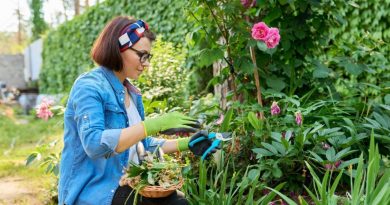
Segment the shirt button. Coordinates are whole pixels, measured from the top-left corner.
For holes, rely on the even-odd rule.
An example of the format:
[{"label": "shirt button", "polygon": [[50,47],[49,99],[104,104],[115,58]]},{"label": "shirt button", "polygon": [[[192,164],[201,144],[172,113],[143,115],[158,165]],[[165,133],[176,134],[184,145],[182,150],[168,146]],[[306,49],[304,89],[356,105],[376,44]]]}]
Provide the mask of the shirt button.
[{"label": "shirt button", "polygon": [[117,110],[118,110],[117,106],[116,109]]},{"label": "shirt button", "polygon": [[123,98],[121,98],[121,101],[123,101]]},{"label": "shirt button", "polygon": [[112,193],[114,193],[114,190],[111,190]]}]

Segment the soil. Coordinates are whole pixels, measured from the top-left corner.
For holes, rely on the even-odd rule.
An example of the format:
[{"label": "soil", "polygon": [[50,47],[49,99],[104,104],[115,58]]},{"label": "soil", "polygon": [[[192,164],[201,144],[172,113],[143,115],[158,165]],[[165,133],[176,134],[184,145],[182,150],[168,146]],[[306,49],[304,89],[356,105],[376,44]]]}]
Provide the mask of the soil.
[{"label": "soil", "polygon": [[25,204],[34,205],[41,205],[45,203],[43,203],[37,199],[37,196],[40,190],[37,190],[31,187],[28,187],[28,179],[26,178],[21,177],[17,176],[5,176],[7,177],[0,178],[0,204],[3,205]]}]

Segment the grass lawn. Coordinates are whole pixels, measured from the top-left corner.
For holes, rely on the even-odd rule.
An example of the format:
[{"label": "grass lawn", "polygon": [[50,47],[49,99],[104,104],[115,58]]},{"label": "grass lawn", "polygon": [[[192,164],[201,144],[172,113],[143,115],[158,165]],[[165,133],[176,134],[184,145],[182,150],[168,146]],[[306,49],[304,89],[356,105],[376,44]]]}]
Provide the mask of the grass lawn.
[{"label": "grass lawn", "polygon": [[[18,115],[17,109],[13,109],[0,104],[0,189],[3,191],[0,194],[0,204],[47,204],[56,180],[52,174],[45,174],[45,167],[39,166],[39,162],[35,162],[29,166],[25,166],[27,156],[34,152],[39,145],[50,142],[56,139],[61,139],[62,135],[62,117],[55,117],[47,121],[44,121],[33,116],[28,116]],[[60,150],[62,145],[59,144],[52,148],[53,151]]]}]

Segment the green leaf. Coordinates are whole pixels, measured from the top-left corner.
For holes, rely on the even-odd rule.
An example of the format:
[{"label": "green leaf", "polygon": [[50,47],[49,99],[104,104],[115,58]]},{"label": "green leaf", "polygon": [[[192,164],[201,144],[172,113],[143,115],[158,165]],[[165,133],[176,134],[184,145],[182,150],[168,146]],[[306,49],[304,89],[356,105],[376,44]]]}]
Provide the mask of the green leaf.
[{"label": "green leaf", "polygon": [[327,78],[332,71],[332,70],[327,67],[323,64],[318,61],[314,61],[315,69],[313,73],[313,77],[316,78]]},{"label": "green leaf", "polygon": [[251,169],[248,173],[248,179],[252,180],[251,181],[258,177],[260,173],[259,170],[260,169]]},{"label": "green leaf", "polygon": [[359,162],[359,158],[356,158],[342,162],[340,166],[337,168],[341,170],[349,166],[350,165],[357,164]]},{"label": "green leaf", "polygon": [[155,183],[154,177],[152,172],[148,171],[150,172],[147,172],[147,180],[150,185],[154,185]]},{"label": "green leaf", "polygon": [[322,163],[323,161],[323,159],[318,155],[314,152],[310,151],[309,151],[312,156],[314,156],[314,157],[318,162]]},{"label": "green leaf", "polygon": [[263,156],[272,156],[275,154],[265,149],[261,148],[255,148],[251,150],[259,156],[260,157],[256,157],[259,158]]},{"label": "green leaf", "polygon": [[385,104],[390,105],[390,94],[386,94],[384,98]]},{"label": "green leaf", "polygon": [[30,154],[26,160],[26,166],[29,166],[37,157],[39,153],[35,153],[37,152]]},{"label": "green leaf", "polygon": [[230,109],[226,112],[225,117],[222,124],[221,125],[220,131],[222,132],[226,132],[229,131],[229,127],[231,119],[232,119],[233,113],[233,109]]},{"label": "green leaf", "polygon": [[277,91],[281,91],[286,87],[286,83],[284,82],[283,78],[272,77],[268,77],[267,79],[266,77],[266,84],[270,87]]},{"label": "green leaf", "polygon": [[278,166],[274,167],[273,167],[272,171],[272,175],[276,178],[280,178],[283,174],[281,170]]},{"label": "green leaf", "polygon": [[273,141],[272,144],[272,146],[276,148],[279,153],[283,156],[286,154],[286,150],[284,146],[279,142],[277,142]]},{"label": "green leaf", "polygon": [[265,187],[268,189],[276,193],[284,200],[290,205],[297,205],[294,201],[285,195],[278,191],[269,187]]},{"label": "green leaf", "polygon": [[257,130],[260,130],[261,128],[261,124],[263,123],[259,120],[254,112],[249,112],[248,115],[248,120],[253,127]]},{"label": "green leaf", "polygon": [[222,58],[223,58],[224,54],[222,50],[218,48],[215,48],[211,49],[203,49],[199,54],[199,66],[208,66],[212,64],[216,61]]},{"label": "green leaf", "polygon": [[281,142],[282,136],[282,134],[278,132],[271,132],[271,138],[278,142]]},{"label": "green leaf", "polygon": [[288,150],[290,146],[289,140],[288,142],[286,139],[282,138],[281,141],[286,150]]},{"label": "green leaf", "polygon": [[[271,192],[265,196],[259,200],[261,200],[261,202],[255,204],[268,205],[270,201],[271,202],[276,195],[276,193],[275,192]],[[275,187],[275,190],[279,191],[283,188],[286,183],[287,182],[284,182],[280,184]]]},{"label": "green leaf", "polygon": [[384,128],[388,129],[390,127],[389,123],[390,124],[390,122],[387,121],[389,120],[384,119],[384,117],[376,112],[374,112],[373,115],[376,121],[380,123]]},{"label": "green leaf", "polygon": [[257,41],[257,46],[259,49],[260,50],[264,52],[266,52],[268,49],[266,45],[263,41]]},{"label": "green leaf", "polygon": [[274,20],[280,17],[282,13],[280,8],[278,7],[274,7],[270,13],[267,14],[269,15],[265,15],[267,16],[263,18],[263,21],[267,24],[269,24]]},{"label": "green leaf", "polygon": [[309,189],[305,186],[304,187],[305,189],[311,198],[315,203],[315,204],[320,205],[321,204],[319,200],[315,194]]},{"label": "green leaf", "polygon": [[275,154],[279,154],[278,153],[275,147],[274,148],[271,144],[264,142],[261,143],[261,144],[270,151]]},{"label": "green leaf", "polygon": [[345,68],[347,72],[353,75],[359,76],[357,75],[359,75],[363,72],[363,68],[360,66],[354,63],[352,63],[349,61],[343,61],[339,64]]},{"label": "green leaf", "polygon": [[334,181],[332,186],[329,192],[329,195],[332,196],[333,196],[336,189],[339,183],[339,179],[340,181],[342,174],[343,176],[343,171],[342,169]]},{"label": "green leaf", "polygon": [[130,162],[130,164],[128,172],[129,177],[134,177],[139,175],[145,171],[147,170],[143,168],[142,167],[135,163]]},{"label": "green leaf", "polygon": [[334,147],[332,147],[326,151],[326,157],[328,161],[334,162],[336,160],[335,157],[335,151]]},{"label": "green leaf", "polygon": [[345,157],[350,154],[354,153],[356,150],[354,150],[350,151],[350,147],[348,147],[344,149],[337,153],[335,157],[335,160],[339,160]]},{"label": "green leaf", "polygon": [[245,58],[243,59],[242,60],[240,64],[240,67],[243,72],[249,74],[253,74],[254,70],[254,65],[250,59]]}]

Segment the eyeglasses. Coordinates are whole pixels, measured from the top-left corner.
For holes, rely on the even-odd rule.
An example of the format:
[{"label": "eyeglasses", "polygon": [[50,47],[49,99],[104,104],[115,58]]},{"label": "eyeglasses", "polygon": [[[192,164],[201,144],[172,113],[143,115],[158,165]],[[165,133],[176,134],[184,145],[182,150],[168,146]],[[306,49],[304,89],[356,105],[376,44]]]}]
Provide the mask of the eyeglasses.
[{"label": "eyeglasses", "polygon": [[134,51],[139,57],[140,63],[144,63],[147,61],[151,62],[150,61],[153,56],[149,53],[147,52],[143,52],[135,49],[131,47],[129,47],[129,49]]}]

